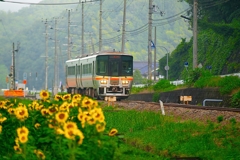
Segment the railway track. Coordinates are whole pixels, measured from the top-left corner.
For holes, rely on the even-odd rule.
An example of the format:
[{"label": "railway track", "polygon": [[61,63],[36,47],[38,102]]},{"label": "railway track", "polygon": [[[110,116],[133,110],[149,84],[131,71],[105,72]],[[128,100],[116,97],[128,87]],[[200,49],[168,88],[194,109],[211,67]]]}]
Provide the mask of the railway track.
[{"label": "railway track", "polygon": [[[232,119],[236,119],[236,122],[240,122],[240,108],[229,108],[221,107],[203,106],[191,105],[172,103],[163,103],[164,113],[164,115],[168,116],[179,117],[182,119],[189,120],[189,119],[198,120],[204,122],[210,121],[217,122],[219,121],[218,118],[223,119],[222,121],[228,122]],[[117,101],[112,104],[109,104],[111,105],[121,109],[129,110],[148,111],[154,111],[159,112],[163,114],[160,103],[153,102],[135,101],[123,100],[125,101]],[[105,106],[109,105],[107,101],[103,101],[104,105]]]},{"label": "railway track", "polygon": [[[222,107],[208,106],[204,106],[192,105],[186,104],[170,103],[163,103],[164,107],[168,107],[181,108],[196,109],[203,110],[212,110],[221,111],[236,112],[240,113],[240,108],[232,108]],[[126,100],[122,101],[117,101],[112,104],[121,105],[125,104],[124,107],[127,104],[131,105],[132,104],[136,105],[136,103],[139,103],[137,104],[147,106],[151,105],[153,106],[158,105],[159,107],[160,103],[154,102],[137,101],[133,101]]]}]

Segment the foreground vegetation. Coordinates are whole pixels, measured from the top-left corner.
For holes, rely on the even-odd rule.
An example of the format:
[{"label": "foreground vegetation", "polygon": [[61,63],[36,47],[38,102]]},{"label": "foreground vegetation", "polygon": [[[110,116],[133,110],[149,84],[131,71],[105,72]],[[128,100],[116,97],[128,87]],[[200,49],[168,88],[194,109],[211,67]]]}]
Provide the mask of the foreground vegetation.
[{"label": "foreground vegetation", "polygon": [[149,160],[162,159],[188,158],[193,157],[201,159],[213,160],[216,159],[221,160],[240,159],[240,136],[239,138],[240,125],[234,118],[229,120],[227,125],[222,125],[222,118],[225,116],[217,117],[219,123],[214,123],[209,121],[205,124],[197,121],[183,121],[179,118],[176,117],[164,116],[159,113],[143,111],[145,112],[136,111],[116,110],[113,108],[109,108],[104,110],[106,117],[106,123],[110,126],[116,127],[120,133],[124,135],[124,139],[119,146],[119,154],[118,159],[122,159],[141,160],[145,159]]},{"label": "foreground vegetation", "polygon": [[14,98],[10,99],[0,99],[0,159],[11,160],[39,160],[43,159],[60,160],[73,160],[108,159],[112,159],[117,145],[117,140],[115,136],[117,133],[117,129],[113,128],[109,128],[106,126],[105,117],[97,102],[87,97],[83,97],[78,94],[72,95],[68,94],[60,95],[55,95],[54,99],[50,99],[49,92],[42,90],[40,94],[41,99],[32,101]]}]

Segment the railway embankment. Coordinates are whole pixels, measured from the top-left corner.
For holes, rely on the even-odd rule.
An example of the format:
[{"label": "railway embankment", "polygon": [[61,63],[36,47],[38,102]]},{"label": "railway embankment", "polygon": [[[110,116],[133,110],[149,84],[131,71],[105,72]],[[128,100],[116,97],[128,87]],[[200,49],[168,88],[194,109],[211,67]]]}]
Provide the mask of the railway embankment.
[{"label": "railway embankment", "polygon": [[[232,111],[226,109],[225,111],[223,107],[220,111],[219,107],[215,107],[207,106],[205,108],[209,108],[208,109],[204,109],[204,107],[199,106],[193,105],[176,104],[172,103],[163,103],[163,107],[164,113],[167,116],[173,116],[178,121],[187,120],[191,120],[200,121],[204,123],[211,122],[219,122],[219,118],[220,119],[222,124],[230,123],[231,119],[237,122],[240,122],[240,114],[238,110],[238,112]],[[158,112],[163,115],[162,109],[160,103],[154,102],[134,101],[124,100],[126,101],[118,101],[113,103],[113,107],[114,106],[120,109],[130,110],[145,111],[149,111]]]},{"label": "railway embankment", "polygon": [[[181,89],[167,92],[155,93],[149,93],[131,94],[128,99],[128,100],[133,101],[138,101],[153,102],[156,97],[164,103],[184,103],[180,101],[180,97],[183,96],[191,96],[192,101],[188,101],[188,104],[193,105],[203,105],[204,100],[209,99],[211,100],[206,101],[205,104],[207,106],[230,107],[230,100],[231,96],[229,95],[222,95],[219,90],[218,88],[202,88],[204,89],[196,88],[187,88],[185,89]],[[213,101],[215,100],[222,100],[220,101]]]}]

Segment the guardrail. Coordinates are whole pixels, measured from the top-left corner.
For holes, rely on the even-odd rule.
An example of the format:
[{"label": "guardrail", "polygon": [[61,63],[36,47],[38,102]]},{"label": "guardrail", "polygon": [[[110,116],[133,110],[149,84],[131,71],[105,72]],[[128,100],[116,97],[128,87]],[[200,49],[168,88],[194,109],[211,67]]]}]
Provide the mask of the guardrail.
[{"label": "guardrail", "polygon": [[205,99],[203,102],[203,106],[205,106],[206,101],[217,102],[222,102],[224,100],[220,99]]}]

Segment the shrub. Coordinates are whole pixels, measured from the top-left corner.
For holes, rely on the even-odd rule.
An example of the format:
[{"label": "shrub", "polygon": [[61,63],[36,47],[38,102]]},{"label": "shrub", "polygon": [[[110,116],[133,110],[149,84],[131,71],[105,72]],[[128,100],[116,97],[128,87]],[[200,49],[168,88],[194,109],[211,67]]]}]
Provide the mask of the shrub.
[{"label": "shrub", "polygon": [[217,117],[218,123],[219,123],[223,121],[223,116],[219,116]]},{"label": "shrub", "polygon": [[174,85],[169,83],[171,82],[168,80],[162,79],[160,80],[153,86],[153,90],[156,91],[168,91],[173,90],[177,87]]},{"label": "shrub", "polygon": [[240,108],[240,91],[238,91],[238,92],[232,95],[231,102],[231,107]]},{"label": "shrub", "polygon": [[227,76],[222,78],[221,78],[219,82],[220,92],[223,94],[230,94],[234,89],[239,88],[240,88],[240,78],[236,76]]},{"label": "shrub", "polygon": [[158,102],[159,100],[159,93],[157,92],[153,94],[153,102]]}]

